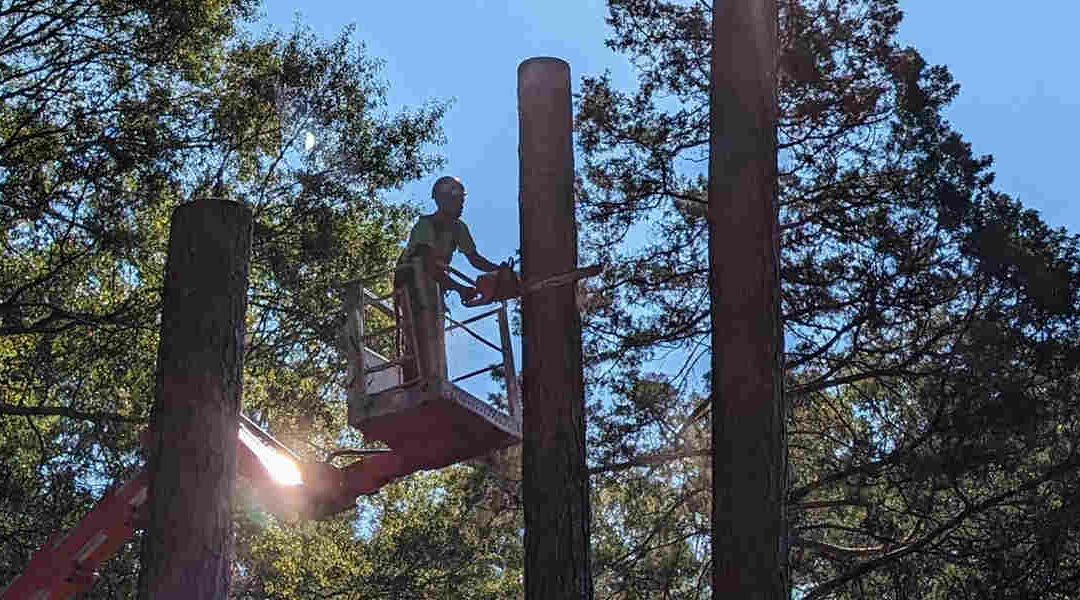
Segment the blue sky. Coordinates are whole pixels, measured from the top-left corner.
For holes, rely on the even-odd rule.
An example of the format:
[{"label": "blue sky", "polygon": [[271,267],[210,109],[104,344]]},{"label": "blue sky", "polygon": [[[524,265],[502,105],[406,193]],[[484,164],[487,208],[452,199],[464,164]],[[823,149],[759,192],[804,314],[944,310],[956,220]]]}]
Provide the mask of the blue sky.
[{"label": "blue sky", "polygon": [[[629,90],[635,79],[627,60],[604,47],[606,6],[603,0],[509,0],[358,2],[350,5],[316,1],[300,5],[271,0],[265,5],[263,22],[290,31],[295,14],[324,38],[332,38],[351,22],[372,55],[386,62],[381,76],[390,83],[391,108],[417,105],[434,98],[455,100],[444,124],[449,143],[442,150],[448,160],[446,172],[461,176],[470,191],[464,217],[484,254],[498,262],[518,248],[516,67],[531,56],[557,56],[570,62],[575,92],[582,76],[610,70],[615,83]],[[899,41],[918,48],[931,64],[946,64],[962,87],[961,95],[946,115],[979,152],[996,158],[997,187],[1038,210],[1050,224],[1080,234],[1080,208],[1068,183],[1075,161],[1072,142],[1080,138],[1080,78],[1075,77],[1073,31],[1080,18],[1080,3],[1073,0],[1043,0],[1027,8],[1001,0],[900,0],[906,15]],[[390,199],[427,202],[432,178],[391,194]]]},{"label": "blue sky", "polygon": [[1080,202],[1070,181],[1078,166],[1075,145],[1080,136],[1080,80],[1077,76],[1076,24],[1080,21],[1080,3],[1075,0],[1044,0],[1027,4],[994,0],[900,0],[906,17],[901,29],[901,43],[916,47],[930,63],[948,65],[962,92],[946,115],[979,154],[991,154],[995,157],[996,187],[1039,211],[1050,226],[1067,228],[1071,233],[1080,233]]},{"label": "blue sky", "polygon": [[[605,0],[485,0],[366,2],[343,4],[315,0],[302,5],[268,0],[259,27],[270,25],[289,32],[296,15],[324,39],[333,39],[347,25],[356,24],[356,39],[364,41],[371,56],[385,61],[381,77],[390,83],[390,109],[419,105],[427,101],[452,99],[454,103],[443,123],[449,143],[440,150],[447,157],[446,173],[460,176],[470,191],[464,214],[482,253],[496,262],[514,254],[519,244],[516,70],[519,63],[532,56],[555,56],[570,62],[573,88],[579,90],[581,77],[609,71],[616,86],[631,90],[636,78],[627,60],[603,46],[610,32],[604,20],[607,13]],[[1073,141],[1080,139],[1080,82],[1072,56],[1075,23],[1080,22],[1080,3],[1075,0],[1044,0],[1024,7],[1004,0],[900,0],[905,16],[898,42],[917,48],[931,64],[947,64],[962,91],[945,115],[980,154],[993,154],[998,188],[1040,212],[1049,225],[1080,234],[1080,206],[1069,183],[1075,165]],[[389,200],[417,202],[430,209],[431,177],[388,195]],[[472,273],[459,255],[454,265]],[[473,366],[450,364],[451,372]]]},{"label": "blue sky", "polygon": [[[264,22],[290,32],[295,13],[322,38],[335,38],[346,24],[356,24],[356,38],[364,42],[370,55],[386,61],[381,76],[390,83],[390,107],[416,106],[430,100],[453,100],[453,105],[443,123],[449,143],[440,149],[447,160],[446,173],[461,176],[469,192],[463,219],[468,223],[481,253],[497,262],[514,255],[519,245],[516,70],[519,63],[533,56],[555,56],[570,62],[575,89],[582,73],[598,74],[609,68],[618,80],[630,85],[634,79],[627,63],[603,47],[606,7],[603,0],[514,1],[506,0],[365,2],[348,5],[317,1],[302,5],[272,1],[266,2]],[[429,195],[434,176],[387,195],[391,200],[413,200],[433,210]],[[454,264],[467,272],[474,272],[459,256]]]}]

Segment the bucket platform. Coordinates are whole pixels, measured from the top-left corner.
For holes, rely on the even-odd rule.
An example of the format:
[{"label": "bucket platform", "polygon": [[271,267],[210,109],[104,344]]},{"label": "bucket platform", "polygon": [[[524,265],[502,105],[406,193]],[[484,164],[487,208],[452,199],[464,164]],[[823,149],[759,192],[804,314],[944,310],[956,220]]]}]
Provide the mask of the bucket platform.
[{"label": "bucket platform", "polygon": [[[399,339],[424,334],[407,330],[407,320],[397,313],[410,305],[406,290],[398,290],[382,298],[363,287],[353,293],[347,307],[347,321],[343,335],[349,363],[348,422],[369,440],[381,441],[416,470],[440,468],[517,444],[522,441],[520,398],[511,345],[506,303],[460,322],[448,317],[447,331],[459,328],[501,355],[500,363],[450,380],[432,375],[404,382],[402,366],[418,358],[414,356],[383,357],[368,345],[377,336],[392,335]],[[455,383],[488,372],[499,367],[505,375],[508,411],[504,411],[477,398]],[[467,327],[472,323],[487,318],[497,318],[500,335],[498,343],[487,340]],[[367,311],[379,311],[394,324],[390,327],[366,333]]]},{"label": "bucket platform", "polygon": [[363,432],[365,438],[381,441],[421,469],[436,469],[521,443],[521,423],[512,416],[488,405],[449,381],[438,379],[428,379],[408,387],[399,387],[378,393],[349,398],[349,424]]}]

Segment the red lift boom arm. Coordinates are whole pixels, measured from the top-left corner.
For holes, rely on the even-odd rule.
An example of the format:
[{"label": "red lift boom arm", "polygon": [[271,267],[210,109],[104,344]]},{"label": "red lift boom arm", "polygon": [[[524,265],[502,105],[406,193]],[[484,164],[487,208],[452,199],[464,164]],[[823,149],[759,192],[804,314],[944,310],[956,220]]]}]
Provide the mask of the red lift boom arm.
[{"label": "red lift boom arm", "polygon": [[[237,451],[237,472],[259,491],[257,495],[269,511],[289,519],[317,519],[329,517],[354,506],[357,496],[372,494],[391,481],[417,469],[392,451],[371,454],[342,470],[327,463],[302,464],[283,446],[241,414]],[[150,474],[144,468],[130,480],[111,489],[85,517],[71,530],[51,536],[32,557],[25,570],[0,593],[0,600],[63,600],[90,589],[96,580],[95,571],[131,537],[144,519]],[[269,448],[295,463],[302,475],[302,483],[291,485],[278,483],[265,456]]]}]

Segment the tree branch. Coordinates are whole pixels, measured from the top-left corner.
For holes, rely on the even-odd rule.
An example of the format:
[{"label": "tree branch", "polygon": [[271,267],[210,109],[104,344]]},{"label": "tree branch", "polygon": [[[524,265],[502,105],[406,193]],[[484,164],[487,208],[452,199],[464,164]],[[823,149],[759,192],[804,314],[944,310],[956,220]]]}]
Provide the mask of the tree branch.
[{"label": "tree branch", "polygon": [[627,470],[639,466],[653,466],[680,459],[710,455],[712,449],[705,449],[691,450],[680,452],[648,454],[635,457],[628,461],[596,467],[589,469],[589,475]]},{"label": "tree branch", "polygon": [[971,505],[918,540],[905,545],[864,563],[828,581],[821,583],[803,597],[807,600],[813,600],[826,597],[842,586],[875,570],[883,565],[919,550],[928,545],[972,516],[993,507],[1011,496],[1032,489],[1077,466],[1070,461],[1047,471],[1043,476],[1012,489],[993,496],[977,504]]},{"label": "tree branch", "polygon": [[37,417],[58,416],[79,420],[98,421],[109,420],[130,423],[144,424],[148,421],[144,418],[112,412],[99,412],[93,413],[80,411],[66,407],[55,407],[41,406],[31,407],[0,404],[0,414]]},{"label": "tree branch", "polygon": [[864,547],[845,547],[800,537],[794,536],[789,539],[791,546],[796,546],[820,550],[829,554],[841,556],[861,556],[875,554],[886,549],[886,546]]}]

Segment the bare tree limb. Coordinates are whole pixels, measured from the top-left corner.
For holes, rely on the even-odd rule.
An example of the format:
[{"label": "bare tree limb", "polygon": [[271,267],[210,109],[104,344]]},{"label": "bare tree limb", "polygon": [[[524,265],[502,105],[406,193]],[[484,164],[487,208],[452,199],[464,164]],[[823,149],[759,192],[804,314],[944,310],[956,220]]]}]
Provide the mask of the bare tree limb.
[{"label": "bare tree limb", "polygon": [[680,459],[710,455],[711,449],[707,448],[680,452],[648,454],[635,457],[630,460],[623,462],[600,466],[589,469],[589,475],[627,470],[639,466],[653,466]]},{"label": "bare tree limb", "polygon": [[792,536],[789,540],[792,546],[796,546],[820,550],[828,554],[843,556],[863,556],[877,553],[886,549],[886,546],[863,547],[845,547],[796,536]]},{"label": "bare tree limb", "polygon": [[144,424],[148,421],[144,418],[112,412],[85,412],[65,407],[51,406],[37,406],[33,407],[4,404],[0,404],[0,415],[13,415],[35,417],[60,416],[77,420],[100,421],[105,420]]},{"label": "bare tree limb", "polygon": [[793,510],[797,511],[824,508],[856,506],[868,506],[869,502],[863,499],[851,498],[849,499],[810,501],[798,503],[791,503],[787,505],[788,510]]}]

